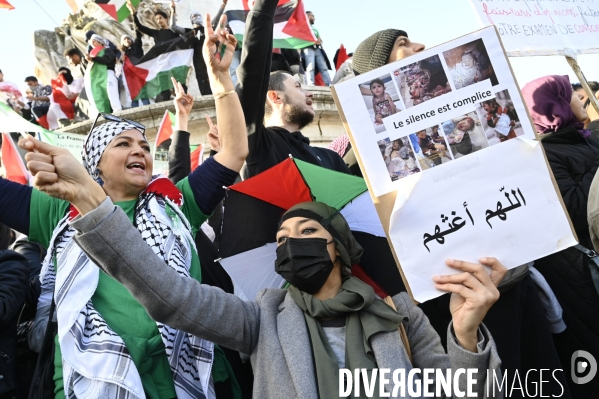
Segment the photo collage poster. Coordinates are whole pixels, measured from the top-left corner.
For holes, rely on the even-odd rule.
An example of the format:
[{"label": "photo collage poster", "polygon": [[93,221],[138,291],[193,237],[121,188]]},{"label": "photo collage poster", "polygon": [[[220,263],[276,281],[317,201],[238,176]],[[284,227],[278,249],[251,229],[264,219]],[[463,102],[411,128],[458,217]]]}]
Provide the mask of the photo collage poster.
[{"label": "photo collage poster", "polygon": [[535,139],[534,131],[527,119],[527,113],[495,29],[490,27],[414,55],[337,85],[334,88],[361,156],[375,196],[379,196],[395,190],[421,173],[505,142],[516,137]]},{"label": "photo collage poster", "polygon": [[371,193],[376,198],[375,205],[399,263],[406,287],[416,301],[423,302],[444,294],[435,287],[433,276],[458,273],[446,265],[447,258],[475,262],[482,257],[494,256],[510,269],[577,244],[576,239],[546,162],[540,143],[535,140],[535,133],[495,28],[489,27],[335,85],[332,90]]}]

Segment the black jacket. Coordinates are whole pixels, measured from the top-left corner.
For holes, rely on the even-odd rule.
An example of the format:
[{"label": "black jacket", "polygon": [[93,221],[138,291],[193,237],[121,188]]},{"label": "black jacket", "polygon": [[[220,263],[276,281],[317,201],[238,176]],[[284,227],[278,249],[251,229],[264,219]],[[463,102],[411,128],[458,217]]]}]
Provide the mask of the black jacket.
[{"label": "black jacket", "polygon": [[[599,355],[599,296],[593,285],[589,268],[589,258],[573,247],[535,261],[535,266],[544,276],[554,292],[563,309],[563,316],[567,329],[555,339],[562,365],[569,380],[571,375],[570,369],[571,365],[570,357],[575,350],[581,349]],[[599,142],[592,138],[584,139],[573,127],[550,134],[541,141],[565,205],[581,245],[593,249],[587,219],[587,204],[590,187],[599,165]],[[595,397],[599,389],[599,378],[583,385],[569,383],[574,397]]]},{"label": "black jacket", "polygon": [[295,158],[323,167],[345,173],[351,173],[341,157],[333,151],[327,149],[309,146],[310,141],[299,132],[289,132],[282,128],[272,127],[268,128],[264,126],[265,105],[269,82],[273,43],[273,37],[274,15],[278,1],[270,0],[257,0],[252,10],[247,15],[241,63],[237,71],[238,81],[237,90],[245,116],[246,125],[248,130],[249,154],[246,160],[247,164],[243,173],[244,177],[251,177],[268,169],[287,159],[291,155]]},{"label": "black jacket", "polygon": [[123,46],[121,50],[122,50],[123,54],[127,56],[133,64],[136,64],[144,55],[142,40],[142,35],[140,31],[136,29],[136,36],[135,40],[132,44],[131,47],[127,47]]},{"label": "black jacket", "polygon": [[0,397],[17,388],[17,369],[16,365],[17,345],[17,322],[22,305],[25,299],[28,286],[29,269],[27,261],[24,257],[15,252],[6,250],[0,251]]},{"label": "black jacket", "polygon": [[149,28],[143,25],[139,20],[135,12],[133,15],[134,22],[138,31],[149,36],[153,38],[155,42],[155,44],[159,44],[164,42],[178,38],[179,36],[178,34],[169,29],[155,29]]},{"label": "black jacket", "polygon": [[106,65],[108,69],[114,71],[115,68],[116,58],[115,52],[110,48],[105,46],[104,51],[104,55],[102,56],[97,56],[93,58],[94,63],[102,64]]},{"label": "black jacket", "polygon": [[591,184],[599,165],[599,141],[592,138],[586,139],[581,136],[575,128],[569,128],[550,134],[541,141],[559,189],[579,239],[583,245],[589,244],[591,249],[589,228],[587,220],[587,202]]},{"label": "black jacket", "polygon": [[[195,27],[194,29],[184,28],[185,33],[184,35],[187,39],[192,40],[192,47],[194,51],[193,58],[193,63],[198,84],[199,89],[202,95],[208,95],[212,93],[208,76],[207,67],[203,55],[203,47],[205,40],[204,27]],[[215,29],[224,11],[224,3],[219,9],[216,14],[212,14],[212,28]]]}]

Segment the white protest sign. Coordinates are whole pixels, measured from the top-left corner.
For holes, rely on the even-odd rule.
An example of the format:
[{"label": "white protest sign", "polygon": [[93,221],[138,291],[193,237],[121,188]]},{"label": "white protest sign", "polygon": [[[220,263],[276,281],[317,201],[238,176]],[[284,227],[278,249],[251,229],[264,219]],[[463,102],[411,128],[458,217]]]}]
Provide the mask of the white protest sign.
[{"label": "white protest sign", "polygon": [[537,141],[515,139],[501,144],[496,151],[481,151],[441,168],[435,168],[424,174],[416,186],[400,188],[390,224],[390,236],[405,277],[408,281],[415,299],[421,303],[442,294],[435,287],[432,276],[449,274],[444,259],[459,259],[477,263],[480,257],[493,256],[500,260],[506,267],[511,268],[575,245],[576,241],[548,173],[541,146]]},{"label": "white protest sign", "polygon": [[[405,181],[418,180],[421,172],[447,163],[476,151],[493,146],[515,136],[535,139],[534,131],[527,121],[527,113],[494,27],[489,27],[476,32],[336,85],[334,89],[361,156],[373,193],[377,197],[398,189]],[[505,135],[486,123],[488,119],[508,118],[511,127]],[[494,99],[495,111],[485,112],[482,102]],[[384,154],[392,151],[393,141],[400,146],[401,157]],[[375,96],[383,82],[384,88],[377,100]],[[421,139],[416,133],[423,130],[428,133]],[[420,140],[429,148],[421,149]]]},{"label": "white protest sign", "polygon": [[500,1],[486,0],[469,0],[484,26],[495,25],[498,29],[507,53],[511,56],[542,55],[569,55],[579,53],[599,53],[599,0],[586,0],[582,1],[568,0],[504,0]]},{"label": "white protest sign", "polygon": [[47,130],[43,130],[39,132],[37,137],[40,141],[48,143],[57,147],[68,149],[75,157],[77,159],[81,161],[81,151],[85,141],[86,137],[85,135],[79,134],[45,131]]},{"label": "white protest sign", "polygon": [[435,289],[432,276],[457,273],[444,264],[450,258],[476,262],[482,256],[495,256],[509,269],[571,246],[577,243],[555,187],[530,121],[495,27],[489,27],[333,86],[334,95],[375,202],[407,284],[415,300],[422,302],[443,294]]}]

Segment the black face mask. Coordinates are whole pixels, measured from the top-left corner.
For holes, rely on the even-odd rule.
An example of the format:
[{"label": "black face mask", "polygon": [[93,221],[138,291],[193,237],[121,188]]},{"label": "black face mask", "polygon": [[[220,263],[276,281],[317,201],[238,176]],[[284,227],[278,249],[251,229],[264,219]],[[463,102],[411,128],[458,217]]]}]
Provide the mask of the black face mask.
[{"label": "black face mask", "polygon": [[277,247],[276,251],[277,257],[275,263],[275,271],[291,284],[300,290],[309,294],[313,294],[320,290],[328,278],[334,266],[327,249],[327,240],[323,238],[307,238],[303,239],[293,238],[288,238],[285,243]]}]

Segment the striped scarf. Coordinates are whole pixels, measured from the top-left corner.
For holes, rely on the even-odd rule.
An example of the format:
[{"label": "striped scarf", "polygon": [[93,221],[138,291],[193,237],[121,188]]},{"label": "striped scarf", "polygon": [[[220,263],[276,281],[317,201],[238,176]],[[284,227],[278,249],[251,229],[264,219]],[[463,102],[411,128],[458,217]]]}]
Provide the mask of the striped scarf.
[{"label": "striped scarf", "polygon": [[[42,284],[42,293],[37,307],[49,306],[54,292],[57,311],[58,335],[62,356],[64,383],[64,391],[67,398],[145,398],[141,378],[123,341],[106,323],[101,315],[94,309],[91,299],[97,287],[100,269],[90,260],[73,239],[76,232],[67,222],[75,215],[72,210],[59,224],[54,231],[40,277]],[[195,250],[189,223],[176,204],[171,199],[180,203],[182,196],[180,192],[173,196],[174,185],[164,177],[155,179],[140,196],[135,209],[134,223],[148,246],[172,268],[185,277],[190,277],[191,251]],[[215,398],[214,389],[210,376],[214,354],[214,344],[157,322],[173,375],[177,398]],[[160,194],[169,190],[171,195]]]}]

